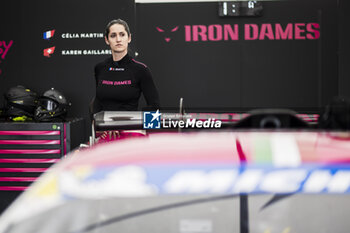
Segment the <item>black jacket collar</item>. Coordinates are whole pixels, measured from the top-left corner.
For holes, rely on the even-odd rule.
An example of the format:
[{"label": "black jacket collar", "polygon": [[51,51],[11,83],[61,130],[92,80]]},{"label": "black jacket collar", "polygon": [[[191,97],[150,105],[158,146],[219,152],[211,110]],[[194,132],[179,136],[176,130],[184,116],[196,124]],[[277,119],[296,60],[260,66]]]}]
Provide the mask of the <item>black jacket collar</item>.
[{"label": "black jacket collar", "polygon": [[113,61],[113,57],[111,56],[108,61],[111,64],[109,65],[115,66],[119,66],[124,65],[130,62],[133,59],[128,55],[130,54],[126,54],[121,60],[117,61]]}]

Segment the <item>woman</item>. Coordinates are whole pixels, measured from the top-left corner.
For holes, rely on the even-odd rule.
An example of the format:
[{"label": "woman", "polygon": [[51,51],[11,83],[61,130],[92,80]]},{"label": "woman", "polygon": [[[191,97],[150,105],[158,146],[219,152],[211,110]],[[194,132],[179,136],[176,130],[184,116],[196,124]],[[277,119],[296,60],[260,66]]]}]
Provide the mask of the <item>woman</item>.
[{"label": "woman", "polygon": [[92,110],[94,114],[99,111],[137,111],[139,99],[142,91],[148,106],[152,109],[158,109],[160,104],[158,92],[154,84],[150,71],[146,65],[133,59],[128,53],[128,46],[131,41],[131,34],[127,23],[121,19],[113,20],[107,24],[105,32],[105,43],[110,46],[112,53],[111,57],[100,63],[95,66],[96,92],[95,102]]}]

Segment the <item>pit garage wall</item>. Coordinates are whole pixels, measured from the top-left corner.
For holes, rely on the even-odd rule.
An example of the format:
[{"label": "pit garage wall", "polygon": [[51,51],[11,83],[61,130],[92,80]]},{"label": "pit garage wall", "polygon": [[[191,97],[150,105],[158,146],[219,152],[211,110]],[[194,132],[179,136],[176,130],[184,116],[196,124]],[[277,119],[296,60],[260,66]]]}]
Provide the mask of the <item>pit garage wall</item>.
[{"label": "pit garage wall", "polygon": [[[41,93],[52,87],[62,91],[73,104],[68,115],[88,117],[88,105],[95,93],[93,73],[93,65],[109,56],[102,53],[108,48],[100,36],[104,29],[106,22],[114,18],[122,18],[128,21],[133,32],[132,51],[140,55],[136,58],[150,67],[159,90],[163,106],[178,106],[178,98],[185,97],[185,106],[200,107],[238,107],[242,108],[269,107],[314,108],[326,104],[331,97],[338,94],[338,88],[342,95],[350,95],[348,59],[349,55],[346,21],[346,9],[337,5],[337,0],[314,0],[293,2],[264,2],[263,17],[245,17],[219,18],[217,10],[217,2],[152,4],[136,3],[131,0],[91,0],[81,1],[13,0],[2,2],[0,18],[0,108],[3,102],[3,94],[10,87],[21,84]],[[244,35],[244,25],[257,24],[260,30],[263,24],[273,26],[277,23],[285,27],[289,24],[304,23],[318,23],[320,27],[320,39],[295,39],[295,32],[292,40],[273,40],[265,37],[261,40],[245,40]],[[239,31],[238,40],[211,41],[208,36],[205,42],[201,37],[195,42],[192,34],[190,41],[186,41],[185,32],[186,27],[203,26],[208,30],[209,25],[238,25]],[[54,53],[44,57],[44,49],[55,47]],[[44,39],[44,32],[56,30],[51,38]],[[341,53],[337,57],[338,41],[340,41]],[[340,0],[339,5],[350,5],[344,0]],[[91,34],[90,38],[81,38],[82,34]],[[172,39],[169,43],[163,39],[168,36]],[[338,67],[341,75],[338,83]],[[164,31],[159,33],[156,27]],[[175,32],[170,31],[178,26]]]},{"label": "pit garage wall", "polygon": [[[136,10],[137,47],[140,59],[150,66],[159,89],[162,103],[167,105],[178,106],[179,97],[184,97],[186,107],[231,107],[235,108],[274,107],[285,107],[297,109],[308,109],[320,107],[327,103],[331,97],[338,94],[338,72],[337,55],[338,37],[337,0],[311,0],[307,1],[263,1],[263,17],[232,17],[222,18],[218,16],[218,2],[184,3],[137,3]],[[286,39],[278,38],[276,25],[280,25],[285,31],[288,26],[293,27],[293,32]],[[225,27],[231,27],[234,32],[238,32],[238,37],[228,36]],[[252,30],[256,27],[257,39],[253,38],[253,34],[247,35],[248,29]],[[166,38],[171,38],[167,43]]]}]

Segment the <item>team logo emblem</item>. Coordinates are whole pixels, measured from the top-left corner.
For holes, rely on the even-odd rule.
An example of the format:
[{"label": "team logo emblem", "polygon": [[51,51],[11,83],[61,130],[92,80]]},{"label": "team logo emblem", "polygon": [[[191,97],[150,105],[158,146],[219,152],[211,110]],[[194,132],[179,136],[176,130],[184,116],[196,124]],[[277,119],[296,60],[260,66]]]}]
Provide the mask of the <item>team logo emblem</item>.
[{"label": "team logo emblem", "polygon": [[173,28],[169,31],[166,31],[166,30],[159,27],[156,27],[156,30],[161,33],[164,34],[164,39],[166,42],[170,42],[172,38],[171,37],[173,32],[176,32],[179,28],[179,26],[177,26]]}]

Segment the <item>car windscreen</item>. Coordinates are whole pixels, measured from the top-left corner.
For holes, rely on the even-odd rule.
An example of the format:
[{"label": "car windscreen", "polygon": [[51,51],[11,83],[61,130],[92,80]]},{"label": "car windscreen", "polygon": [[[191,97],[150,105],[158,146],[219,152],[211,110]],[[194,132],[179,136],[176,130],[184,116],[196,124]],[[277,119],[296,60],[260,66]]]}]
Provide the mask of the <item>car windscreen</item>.
[{"label": "car windscreen", "polygon": [[10,226],[5,232],[10,233],[28,232],[43,233],[74,233],[91,232],[98,233],[123,232],[182,233],[211,233],[218,232],[223,233],[242,232],[277,232],[281,233],[294,232],[340,232],[345,232],[350,228],[349,213],[350,195],[304,194],[284,195],[262,194],[260,195],[203,195],[163,196],[136,198],[116,198],[96,200],[73,200],[40,214],[29,218],[15,225]]}]

